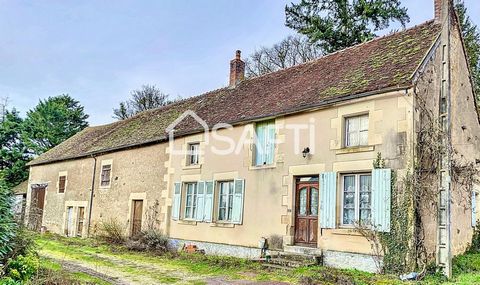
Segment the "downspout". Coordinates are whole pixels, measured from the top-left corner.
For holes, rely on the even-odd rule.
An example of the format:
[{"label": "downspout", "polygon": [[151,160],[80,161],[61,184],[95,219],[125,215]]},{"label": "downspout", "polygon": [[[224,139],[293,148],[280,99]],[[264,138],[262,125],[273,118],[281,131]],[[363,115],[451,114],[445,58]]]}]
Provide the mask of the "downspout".
[{"label": "downspout", "polygon": [[91,220],[92,216],[93,203],[94,193],[95,182],[96,174],[96,169],[97,159],[94,155],[90,156],[94,159],[93,171],[92,178],[91,190],[90,195],[89,208],[88,225],[87,232],[87,236],[90,237]]}]

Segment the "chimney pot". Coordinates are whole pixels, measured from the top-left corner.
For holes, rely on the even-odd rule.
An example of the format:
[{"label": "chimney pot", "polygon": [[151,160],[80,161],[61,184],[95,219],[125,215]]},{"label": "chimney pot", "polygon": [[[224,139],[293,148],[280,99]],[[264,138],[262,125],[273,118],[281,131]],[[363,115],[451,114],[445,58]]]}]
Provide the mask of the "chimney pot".
[{"label": "chimney pot", "polygon": [[230,63],[230,80],[229,85],[231,88],[235,87],[238,83],[244,79],[245,73],[245,65],[244,61],[241,60],[241,51],[237,49],[235,57]]}]

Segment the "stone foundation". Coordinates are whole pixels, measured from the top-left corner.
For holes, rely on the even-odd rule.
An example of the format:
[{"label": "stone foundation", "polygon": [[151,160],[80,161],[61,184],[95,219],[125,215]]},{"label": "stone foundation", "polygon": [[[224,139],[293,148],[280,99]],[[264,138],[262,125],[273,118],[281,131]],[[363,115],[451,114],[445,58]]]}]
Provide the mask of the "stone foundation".
[{"label": "stone foundation", "polygon": [[[230,256],[249,259],[259,258],[261,254],[261,250],[257,248],[248,247],[233,245],[205,242],[177,239],[169,239],[168,245],[170,249],[176,250],[182,247],[186,244],[195,244],[199,249],[204,250],[207,255]],[[323,261],[325,266],[336,268],[349,269],[355,269],[368,272],[375,273],[379,271],[375,262],[374,257],[370,255],[332,251],[323,251]],[[319,248],[317,251],[321,251]]]}]

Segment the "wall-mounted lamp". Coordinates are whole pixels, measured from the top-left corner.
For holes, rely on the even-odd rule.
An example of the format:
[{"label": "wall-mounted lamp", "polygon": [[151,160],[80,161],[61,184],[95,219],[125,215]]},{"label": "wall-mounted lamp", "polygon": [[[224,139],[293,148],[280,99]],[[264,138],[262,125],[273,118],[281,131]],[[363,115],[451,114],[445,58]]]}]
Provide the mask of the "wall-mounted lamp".
[{"label": "wall-mounted lamp", "polygon": [[306,147],[302,152],[303,158],[305,158],[310,154],[310,150],[309,147]]}]

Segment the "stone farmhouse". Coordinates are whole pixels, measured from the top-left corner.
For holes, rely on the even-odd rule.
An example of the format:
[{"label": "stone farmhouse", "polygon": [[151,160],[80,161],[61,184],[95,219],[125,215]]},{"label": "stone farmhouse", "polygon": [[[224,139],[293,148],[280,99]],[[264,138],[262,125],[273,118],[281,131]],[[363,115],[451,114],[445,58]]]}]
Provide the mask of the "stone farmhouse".
[{"label": "stone farmhouse", "polygon": [[[151,224],[149,211],[155,209],[155,226],[170,237],[172,245],[194,244],[212,254],[225,254],[246,257],[259,257],[259,243],[264,239],[283,251],[310,254],[321,254],[325,265],[376,271],[370,240],[359,232],[360,228],[382,233],[400,233],[415,238],[418,224],[413,218],[416,214],[421,221],[425,254],[449,271],[452,256],[463,253],[471,240],[477,217],[475,208],[480,190],[476,184],[480,163],[480,126],[472,83],[458,21],[447,0],[435,0],[435,19],[411,28],[369,41],[297,66],[249,79],[244,78],[245,65],[238,52],[230,64],[230,86],[141,113],[131,118],[106,125],[87,128],[31,162],[27,196],[27,222],[33,227],[64,235],[86,237],[97,233],[99,222],[115,219],[123,225],[126,235],[135,235]],[[399,217],[398,202],[408,205],[404,217]],[[461,176],[464,169],[469,169],[468,175]]]}]

